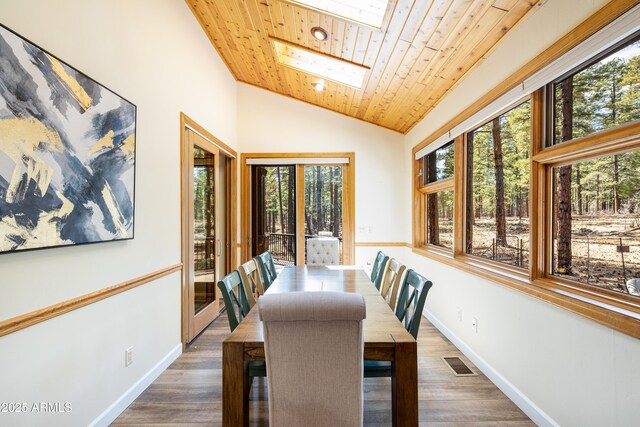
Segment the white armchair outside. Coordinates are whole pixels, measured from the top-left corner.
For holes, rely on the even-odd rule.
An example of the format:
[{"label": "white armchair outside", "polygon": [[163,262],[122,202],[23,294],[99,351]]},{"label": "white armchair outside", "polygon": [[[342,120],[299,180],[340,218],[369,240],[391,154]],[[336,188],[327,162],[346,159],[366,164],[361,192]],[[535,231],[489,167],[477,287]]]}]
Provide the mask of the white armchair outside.
[{"label": "white armchair outside", "polygon": [[339,240],[334,237],[318,237],[316,238],[310,238],[307,243],[306,264],[311,266],[326,265],[340,265]]}]

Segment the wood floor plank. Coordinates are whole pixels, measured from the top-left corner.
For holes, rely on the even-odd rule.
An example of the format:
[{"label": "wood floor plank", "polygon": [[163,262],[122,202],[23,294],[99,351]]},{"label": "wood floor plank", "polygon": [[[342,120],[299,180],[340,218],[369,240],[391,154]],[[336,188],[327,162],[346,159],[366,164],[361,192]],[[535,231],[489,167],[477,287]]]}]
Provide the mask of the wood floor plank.
[{"label": "wood floor plank", "polygon": [[[420,427],[489,427],[527,427],[536,425],[484,375],[445,337],[424,317],[418,339],[418,385]],[[113,426],[178,427],[197,427],[222,425],[222,342],[229,333],[228,321],[224,313],[207,328],[183,354],[114,421]],[[364,420],[367,427],[391,426],[391,380],[387,378],[367,378],[364,382]],[[249,401],[251,426],[260,427],[268,426],[268,404],[267,381],[263,378],[254,378]],[[442,360],[442,356],[458,356],[480,375],[469,377],[456,377]]]}]

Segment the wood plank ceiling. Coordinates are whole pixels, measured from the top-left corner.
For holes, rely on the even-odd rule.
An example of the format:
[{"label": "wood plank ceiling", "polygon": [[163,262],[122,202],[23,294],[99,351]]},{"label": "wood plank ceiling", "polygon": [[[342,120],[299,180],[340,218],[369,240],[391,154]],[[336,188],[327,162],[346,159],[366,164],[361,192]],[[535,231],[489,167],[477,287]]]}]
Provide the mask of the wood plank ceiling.
[{"label": "wood plank ceiling", "polygon": [[[438,103],[465,75],[485,58],[508,32],[543,0],[390,0],[381,29],[376,29],[282,0],[186,0],[207,35],[237,80],[376,124],[403,133],[407,132],[433,109]],[[275,39],[369,68],[361,89],[337,83],[279,64],[273,43]],[[312,27],[322,27],[330,36],[324,41],[319,41],[309,34]],[[326,88],[322,93],[314,90],[313,83],[324,80]]]}]

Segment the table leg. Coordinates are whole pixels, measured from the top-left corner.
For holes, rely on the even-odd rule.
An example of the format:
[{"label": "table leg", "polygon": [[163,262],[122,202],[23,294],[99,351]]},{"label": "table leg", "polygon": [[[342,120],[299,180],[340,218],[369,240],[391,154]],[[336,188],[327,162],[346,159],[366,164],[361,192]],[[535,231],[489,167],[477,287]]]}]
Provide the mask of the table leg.
[{"label": "table leg", "polygon": [[394,369],[392,379],[392,415],[394,427],[417,427],[419,422],[418,387],[417,348],[417,343],[408,341],[406,342],[396,342],[395,347],[395,356]]},{"label": "table leg", "polygon": [[223,380],[223,426],[230,427],[249,426],[249,383],[248,374],[244,360],[244,343],[235,341],[225,341],[223,344],[223,364],[222,368]]}]

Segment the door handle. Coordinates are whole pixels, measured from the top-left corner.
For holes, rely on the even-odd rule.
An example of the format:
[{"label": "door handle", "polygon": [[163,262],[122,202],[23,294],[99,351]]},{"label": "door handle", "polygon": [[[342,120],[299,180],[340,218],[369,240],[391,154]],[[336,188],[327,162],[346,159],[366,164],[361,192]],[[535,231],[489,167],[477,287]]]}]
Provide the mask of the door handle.
[{"label": "door handle", "polygon": [[222,254],[222,248],[221,241],[219,240],[217,240],[217,246],[218,252],[218,256],[221,256]]}]

